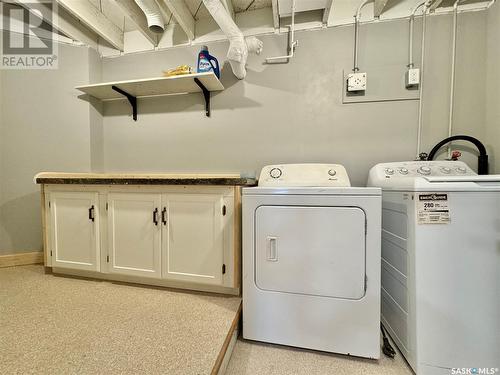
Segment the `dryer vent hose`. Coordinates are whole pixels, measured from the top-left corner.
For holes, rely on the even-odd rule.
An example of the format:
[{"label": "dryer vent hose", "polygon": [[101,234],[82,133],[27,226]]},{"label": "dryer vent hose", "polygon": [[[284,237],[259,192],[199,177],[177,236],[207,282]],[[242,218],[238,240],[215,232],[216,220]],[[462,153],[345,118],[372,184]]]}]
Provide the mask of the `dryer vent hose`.
[{"label": "dryer vent hose", "polygon": [[488,174],[488,157],[485,146],[477,139],[471,136],[463,135],[456,135],[444,139],[434,146],[428,155],[427,160],[433,160],[436,154],[441,147],[453,141],[458,140],[462,140],[470,142],[474,144],[477,148],[479,152],[478,161],[478,175],[484,175]]}]

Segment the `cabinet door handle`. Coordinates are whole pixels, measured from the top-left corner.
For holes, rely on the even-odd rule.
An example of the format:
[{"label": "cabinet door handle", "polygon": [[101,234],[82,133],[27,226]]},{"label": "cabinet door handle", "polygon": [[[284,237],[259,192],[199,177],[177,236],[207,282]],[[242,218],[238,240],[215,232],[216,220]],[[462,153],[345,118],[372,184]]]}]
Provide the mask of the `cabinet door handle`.
[{"label": "cabinet door handle", "polygon": [[88,210],[89,220],[91,220],[93,222],[95,221],[94,212],[94,205],[92,205]]},{"label": "cabinet door handle", "polygon": [[154,212],[153,210],[153,222],[157,227],[158,223],[158,208],[155,208]]},{"label": "cabinet door handle", "polygon": [[161,219],[164,226],[165,225],[167,224],[166,213],[167,210],[166,207],[163,207],[161,215]]}]

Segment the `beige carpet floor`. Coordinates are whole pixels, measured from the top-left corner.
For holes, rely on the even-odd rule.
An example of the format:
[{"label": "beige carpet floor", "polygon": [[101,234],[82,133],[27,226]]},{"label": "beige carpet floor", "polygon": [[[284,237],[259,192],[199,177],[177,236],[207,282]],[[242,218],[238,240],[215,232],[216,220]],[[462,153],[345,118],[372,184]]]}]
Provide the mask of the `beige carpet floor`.
[{"label": "beige carpet floor", "polygon": [[54,276],[44,274],[42,266],[25,266],[0,269],[0,374],[209,374],[213,366],[240,303],[240,298],[184,292]]},{"label": "beige carpet floor", "polygon": [[392,360],[382,355],[381,359],[377,361],[346,356],[269,344],[260,343],[244,340],[240,337],[236,344],[225,375],[413,375],[412,371],[398,351],[396,358]]}]

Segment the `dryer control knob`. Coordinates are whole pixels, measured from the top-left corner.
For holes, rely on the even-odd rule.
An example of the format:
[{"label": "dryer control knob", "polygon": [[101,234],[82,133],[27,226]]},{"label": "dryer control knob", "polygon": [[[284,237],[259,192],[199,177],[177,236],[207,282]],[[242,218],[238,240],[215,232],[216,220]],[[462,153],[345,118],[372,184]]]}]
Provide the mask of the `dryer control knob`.
[{"label": "dryer control knob", "polygon": [[442,172],[446,174],[452,173],[451,172],[451,168],[447,167],[442,167],[440,168],[441,172]]},{"label": "dryer control knob", "polygon": [[405,175],[407,175],[409,172],[407,168],[401,167],[403,168],[399,168],[399,173]]},{"label": "dryer control knob", "polygon": [[427,175],[431,174],[431,168],[426,166],[422,166],[417,169],[417,172],[423,175]]},{"label": "dryer control knob", "polygon": [[269,173],[272,178],[276,179],[282,176],[282,170],[279,168],[272,168]]},{"label": "dryer control knob", "polygon": [[328,169],[328,174],[331,176],[335,176],[336,174],[336,170],[332,169],[330,169],[329,171]]},{"label": "dryer control knob", "polygon": [[457,166],[456,171],[459,173],[463,174],[467,172],[467,169],[464,167],[458,167]]},{"label": "dryer control knob", "polygon": [[389,175],[393,175],[394,173],[394,169],[390,168],[386,168],[385,171],[386,174]]}]

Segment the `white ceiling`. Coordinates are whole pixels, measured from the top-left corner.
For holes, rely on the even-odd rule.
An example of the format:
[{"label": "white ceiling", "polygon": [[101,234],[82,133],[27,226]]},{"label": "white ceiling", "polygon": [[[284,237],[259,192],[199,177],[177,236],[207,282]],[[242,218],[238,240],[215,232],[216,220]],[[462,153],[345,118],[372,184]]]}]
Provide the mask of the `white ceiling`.
[{"label": "white ceiling", "polygon": [[[137,29],[134,25],[123,12],[116,3],[118,0],[88,0],[96,7],[101,10],[112,22],[125,31],[131,31]],[[330,17],[329,26],[343,24],[352,22],[354,13],[359,5],[363,0],[333,0],[333,11]],[[408,16],[413,8],[423,0],[388,0],[384,14],[379,18],[386,19],[399,18]],[[232,2],[235,13],[242,13],[249,11],[266,8],[272,9],[272,0],[227,0]],[[204,5],[202,0],[184,0],[192,16],[197,20],[211,17]],[[366,21],[373,18],[373,4],[368,4],[364,9],[362,13],[362,21]],[[441,4],[441,8],[451,7],[455,0],[443,0]],[[467,0],[461,2],[466,4],[485,3],[491,0]],[[298,9],[301,8],[300,2],[304,3],[318,0],[296,0],[299,4],[296,5]],[[176,23],[175,18],[170,17],[164,22]],[[288,3],[292,0],[279,0],[280,4]]]},{"label": "white ceiling", "polygon": [[[165,24],[171,25],[155,43],[160,48],[165,48],[224,39],[225,38],[203,4],[203,0],[169,0],[178,5],[184,2],[188,11],[186,20],[192,17],[196,20],[189,30],[173,16],[171,12],[167,10],[165,14]],[[137,26],[118,3],[126,0],[74,0],[88,3],[89,8],[94,8],[91,12],[101,11],[105,17],[104,21],[109,29],[117,28],[122,32],[121,39],[116,43],[125,53],[149,50],[153,48],[154,39],[146,40],[148,31]],[[297,30],[301,30],[349,24],[353,23],[353,17],[358,7],[364,0],[296,0],[296,7],[297,11],[316,8],[310,4],[321,4],[320,8],[325,7],[331,11],[321,9],[297,13],[296,22]],[[273,0],[225,0],[231,3],[236,14],[235,21],[246,35],[259,35],[276,32],[287,32],[286,25],[290,22],[289,18],[280,18],[278,31],[273,19]],[[81,29],[87,29],[72,36],[66,32],[70,38],[90,45],[97,44],[109,49],[105,54],[100,47],[100,52],[106,55],[115,55],[121,53],[115,48],[108,48],[97,35],[100,32],[74,15],[73,23]],[[386,20],[408,17],[415,6],[423,0],[387,0],[384,9],[379,19]],[[491,5],[492,0],[461,0],[460,10],[479,9]],[[369,3],[363,9],[361,16],[361,22],[374,21],[374,8],[373,3]],[[274,4],[278,4],[279,14],[283,17],[287,16],[292,0],[275,0]],[[440,8],[436,12],[450,11],[455,0],[442,0]],[[191,41],[179,35],[189,31],[195,37]],[[98,40],[89,44],[88,40]],[[20,3],[28,0],[16,0]],[[77,36],[84,36],[83,40]],[[80,3],[80,8],[85,7]]]},{"label": "white ceiling", "polygon": [[[233,8],[236,14],[245,11],[259,9],[268,7],[269,9],[272,5],[272,0],[232,0]],[[204,18],[211,17],[204,5],[202,0],[184,0],[188,7],[191,13],[196,20]]]}]

